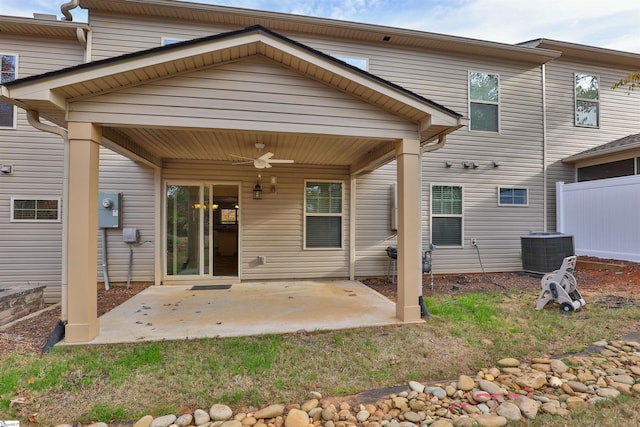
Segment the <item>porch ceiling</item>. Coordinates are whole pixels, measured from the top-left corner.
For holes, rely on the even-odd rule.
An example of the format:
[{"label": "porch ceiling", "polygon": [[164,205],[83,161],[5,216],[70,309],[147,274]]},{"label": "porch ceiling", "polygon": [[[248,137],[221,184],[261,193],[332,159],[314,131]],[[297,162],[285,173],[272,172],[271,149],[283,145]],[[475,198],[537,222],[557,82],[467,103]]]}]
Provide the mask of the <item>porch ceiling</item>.
[{"label": "porch ceiling", "polygon": [[389,140],[351,137],[340,137],[320,135],[248,132],[233,132],[210,130],[194,130],[155,128],[121,128],[109,128],[105,133],[117,139],[114,134],[123,135],[147,150],[155,157],[160,158],[219,161],[232,163],[239,161],[230,154],[246,157],[255,157],[258,153],[255,147],[256,142],[265,143],[265,150],[275,153],[277,158],[293,159],[298,164],[332,165],[347,166],[352,164],[360,158],[363,152],[371,151],[393,143]]}]

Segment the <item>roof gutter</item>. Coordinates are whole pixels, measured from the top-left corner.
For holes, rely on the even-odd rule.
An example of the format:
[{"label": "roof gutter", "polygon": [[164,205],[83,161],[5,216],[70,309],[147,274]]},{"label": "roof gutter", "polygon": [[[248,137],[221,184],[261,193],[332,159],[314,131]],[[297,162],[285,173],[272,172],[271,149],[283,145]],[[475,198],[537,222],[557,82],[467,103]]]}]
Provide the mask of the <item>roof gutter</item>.
[{"label": "roof gutter", "polygon": [[597,151],[593,151],[589,150],[585,152],[579,153],[562,159],[561,161],[564,163],[574,164],[580,161],[593,159],[595,158],[608,156],[614,154],[640,149],[640,141],[628,144],[625,145],[602,149]]},{"label": "roof gutter", "polygon": [[423,145],[421,145],[420,149],[420,153],[422,154],[426,152],[429,152],[434,151],[441,148],[445,145],[446,141],[447,134],[446,133],[444,134],[440,134],[438,137],[437,142],[433,143],[433,142]]},{"label": "roof gutter", "polygon": [[61,285],[61,320],[66,322],[68,314],[67,308],[68,284],[68,217],[69,199],[68,195],[69,171],[69,147],[68,130],[40,122],[38,111],[27,109],[27,118],[30,125],[36,129],[58,135],[64,140],[64,168],[63,177],[62,216],[61,220],[62,224],[62,251],[61,256],[62,260]]},{"label": "roof gutter", "polygon": [[72,0],[68,2],[61,5],[61,12],[64,16],[65,21],[73,21],[73,17],[69,11],[78,7],[79,3],[79,0]]}]

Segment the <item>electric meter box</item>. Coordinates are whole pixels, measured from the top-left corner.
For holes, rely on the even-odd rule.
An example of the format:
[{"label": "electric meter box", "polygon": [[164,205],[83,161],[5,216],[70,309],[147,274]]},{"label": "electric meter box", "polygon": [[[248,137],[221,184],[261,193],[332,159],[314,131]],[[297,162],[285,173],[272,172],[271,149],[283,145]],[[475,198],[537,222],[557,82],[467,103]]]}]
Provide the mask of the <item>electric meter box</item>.
[{"label": "electric meter box", "polygon": [[122,224],[122,193],[116,192],[99,192],[98,203],[98,228],[121,228]]},{"label": "electric meter box", "polygon": [[126,243],[138,243],[140,238],[140,234],[138,229],[136,228],[124,228],[123,231],[123,242]]}]

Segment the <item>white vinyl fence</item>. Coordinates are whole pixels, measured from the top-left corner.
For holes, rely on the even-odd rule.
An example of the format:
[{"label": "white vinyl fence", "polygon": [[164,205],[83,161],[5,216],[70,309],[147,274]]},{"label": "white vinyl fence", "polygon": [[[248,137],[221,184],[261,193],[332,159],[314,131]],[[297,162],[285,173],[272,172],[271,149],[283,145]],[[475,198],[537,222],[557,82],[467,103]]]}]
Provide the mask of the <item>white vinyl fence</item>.
[{"label": "white vinyl fence", "polygon": [[556,182],[557,232],[573,235],[576,254],[604,258],[640,262],[640,175],[567,184]]}]

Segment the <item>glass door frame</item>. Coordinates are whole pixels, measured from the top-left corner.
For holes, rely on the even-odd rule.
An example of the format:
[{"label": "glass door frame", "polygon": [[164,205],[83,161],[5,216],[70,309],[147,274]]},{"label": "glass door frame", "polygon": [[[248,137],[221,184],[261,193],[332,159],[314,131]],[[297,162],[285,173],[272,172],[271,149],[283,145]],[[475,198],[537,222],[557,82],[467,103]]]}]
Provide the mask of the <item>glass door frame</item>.
[{"label": "glass door frame", "polygon": [[[242,188],[242,183],[237,181],[199,180],[163,179],[162,184],[162,255],[162,282],[184,282],[209,281],[224,279],[241,279],[241,256],[242,250],[241,246]],[[168,230],[167,221],[168,217],[167,212],[168,205],[167,200],[167,189],[169,185],[200,187],[199,196],[200,212],[198,220],[199,226],[198,234],[199,256],[199,274],[181,275],[177,274],[167,275],[167,250],[167,237]],[[213,204],[215,185],[236,186],[238,198],[237,223],[237,245],[238,257],[237,276],[214,276],[214,225],[212,209],[204,210],[205,187],[209,189],[209,195],[210,203]],[[208,234],[207,238],[209,242],[208,261],[209,273],[205,275],[205,214],[208,215]]]}]

